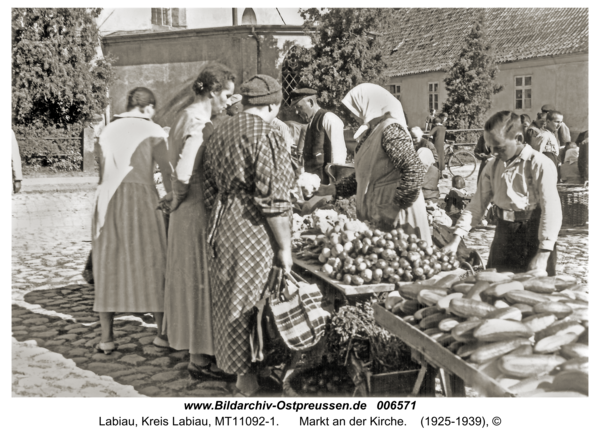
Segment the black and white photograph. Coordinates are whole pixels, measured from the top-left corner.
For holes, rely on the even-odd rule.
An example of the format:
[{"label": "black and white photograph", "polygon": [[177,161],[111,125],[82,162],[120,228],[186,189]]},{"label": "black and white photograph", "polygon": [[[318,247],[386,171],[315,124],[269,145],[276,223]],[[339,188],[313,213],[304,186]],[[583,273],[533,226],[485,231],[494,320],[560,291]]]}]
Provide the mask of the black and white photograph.
[{"label": "black and white photograph", "polygon": [[[11,398],[20,398],[179,398],[177,419],[167,410],[155,418],[96,413],[89,429],[154,425],[200,427],[226,425],[219,417],[182,413],[184,401],[229,405],[264,402],[287,405],[369,405],[370,426],[435,427],[443,418],[420,412],[419,420],[392,414],[452,398],[529,398],[559,398],[563,409],[572,397],[589,398],[589,353],[589,30],[590,8],[538,3],[533,6],[467,7],[390,4],[385,7],[224,7],[85,7],[10,7],[11,19]],[[499,428],[504,411],[488,410],[485,415],[466,412],[445,425]],[[293,429],[336,426],[334,413],[294,414]],[[261,413],[245,425],[286,428],[276,413]]]}]

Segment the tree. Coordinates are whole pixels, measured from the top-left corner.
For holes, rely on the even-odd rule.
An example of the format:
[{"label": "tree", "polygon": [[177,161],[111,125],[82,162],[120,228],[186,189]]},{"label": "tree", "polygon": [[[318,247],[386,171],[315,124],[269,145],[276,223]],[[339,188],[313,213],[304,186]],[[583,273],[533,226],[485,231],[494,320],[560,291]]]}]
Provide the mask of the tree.
[{"label": "tree", "polygon": [[69,170],[78,169],[82,161],[80,140],[48,140],[36,139],[43,137],[75,137],[81,134],[84,122],[96,114],[102,114],[108,103],[107,91],[113,79],[112,59],[100,56],[100,40],[96,19],[102,9],[66,8],[12,8],[12,102],[13,128],[18,137],[30,138],[19,142],[21,155],[26,164],[34,166],[50,166],[54,169]]},{"label": "tree", "polygon": [[301,67],[300,84],[316,89],[319,93],[319,103],[322,107],[332,110],[340,109],[341,101],[348,91],[360,83],[369,82],[381,84],[384,80],[383,74],[386,66],[377,32],[387,23],[388,10],[373,8],[341,8],[323,9],[312,8],[299,10],[304,22],[305,31],[311,35],[312,48],[299,50],[299,62]]},{"label": "tree", "polygon": [[492,96],[502,91],[503,87],[495,84],[495,80],[499,70],[496,64],[493,48],[486,34],[485,11],[477,17],[475,22],[465,39],[464,45],[458,57],[444,80],[448,96],[442,110],[448,114],[447,126],[452,129],[459,129],[482,128],[487,116],[487,112],[490,108]]},{"label": "tree", "polygon": [[54,127],[61,128],[81,122],[95,114],[101,113],[108,103],[107,91],[113,76],[110,59],[99,57],[97,52],[100,41],[96,19],[102,9],[64,8],[13,8],[12,13],[12,103],[14,122],[18,125],[28,125],[38,127]]}]

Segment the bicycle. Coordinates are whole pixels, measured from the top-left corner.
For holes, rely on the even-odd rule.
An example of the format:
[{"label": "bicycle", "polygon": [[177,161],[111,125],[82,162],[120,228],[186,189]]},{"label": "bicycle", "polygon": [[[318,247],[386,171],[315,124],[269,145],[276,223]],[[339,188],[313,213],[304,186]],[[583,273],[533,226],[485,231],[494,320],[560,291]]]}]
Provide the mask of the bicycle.
[{"label": "bicycle", "polygon": [[445,146],[445,166],[449,171],[452,176],[461,176],[466,179],[474,173],[477,167],[477,160],[474,154],[470,151],[461,149],[455,150],[454,141],[449,141]]}]

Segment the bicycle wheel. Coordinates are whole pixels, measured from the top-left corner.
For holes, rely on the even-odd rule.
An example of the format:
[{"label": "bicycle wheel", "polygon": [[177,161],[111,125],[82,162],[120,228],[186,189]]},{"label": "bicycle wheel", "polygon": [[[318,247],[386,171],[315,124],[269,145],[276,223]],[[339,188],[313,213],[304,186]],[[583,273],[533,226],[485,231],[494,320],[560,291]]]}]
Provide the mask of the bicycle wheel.
[{"label": "bicycle wheel", "polygon": [[461,176],[466,179],[475,173],[477,165],[477,160],[474,155],[470,152],[465,150],[459,150],[454,153],[450,158],[448,164],[448,168],[452,176]]}]

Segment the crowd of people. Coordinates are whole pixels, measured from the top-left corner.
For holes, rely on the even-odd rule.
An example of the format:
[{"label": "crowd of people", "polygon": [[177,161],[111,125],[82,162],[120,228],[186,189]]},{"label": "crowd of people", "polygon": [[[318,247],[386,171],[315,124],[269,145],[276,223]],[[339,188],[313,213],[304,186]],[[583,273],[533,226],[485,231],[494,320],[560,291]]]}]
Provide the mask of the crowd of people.
[{"label": "crowd of people", "polygon": [[[270,271],[275,265],[289,272],[292,267],[291,234],[292,191],[299,174],[309,171],[322,179],[316,195],[339,197],[356,196],[357,217],[382,229],[402,227],[431,244],[431,235],[424,199],[439,199],[438,183],[443,166],[444,118],[432,117],[431,143],[419,127],[408,127],[401,102],[380,85],[364,83],[352,88],[341,101],[343,109],[361,125],[355,133],[354,174],[331,181],[326,171],[327,164],[346,163],[347,153],[341,118],[317,105],[317,91],[305,87],[292,91],[292,106],[303,122],[281,122],[277,117],[282,101],[282,87],[275,78],[260,74],[245,81],[234,95],[235,74],[226,66],[214,62],[203,69],[193,85],[194,98],[167,132],[152,121],[157,104],[154,94],[147,88],[135,88],[127,95],[127,111],[116,116],[100,135],[100,178],[93,221],[92,259],[95,288],[94,310],[99,312],[103,335],[97,349],[108,354],[117,348],[112,327],[115,312],[154,313],[158,331],[153,345],[191,352],[188,367],[191,377],[235,378],[238,396],[251,396],[260,389],[260,364],[252,362],[250,338],[255,306],[264,296]],[[505,110],[492,116],[485,125],[481,156],[488,162],[480,172],[478,188],[469,206],[458,215],[454,239],[444,250],[455,253],[460,241],[481,218],[490,202],[494,203],[499,220],[488,266],[515,271],[543,268],[553,275],[556,258],[555,244],[561,221],[561,209],[556,186],[557,168],[545,153],[561,154],[557,142],[564,140],[564,177],[571,178],[577,154],[562,133],[561,114],[550,109],[544,124],[526,125],[521,117]],[[153,171],[158,163],[167,195],[160,199],[154,184]],[[527,134],[534,138],[532,146],[524,139]]]}]

